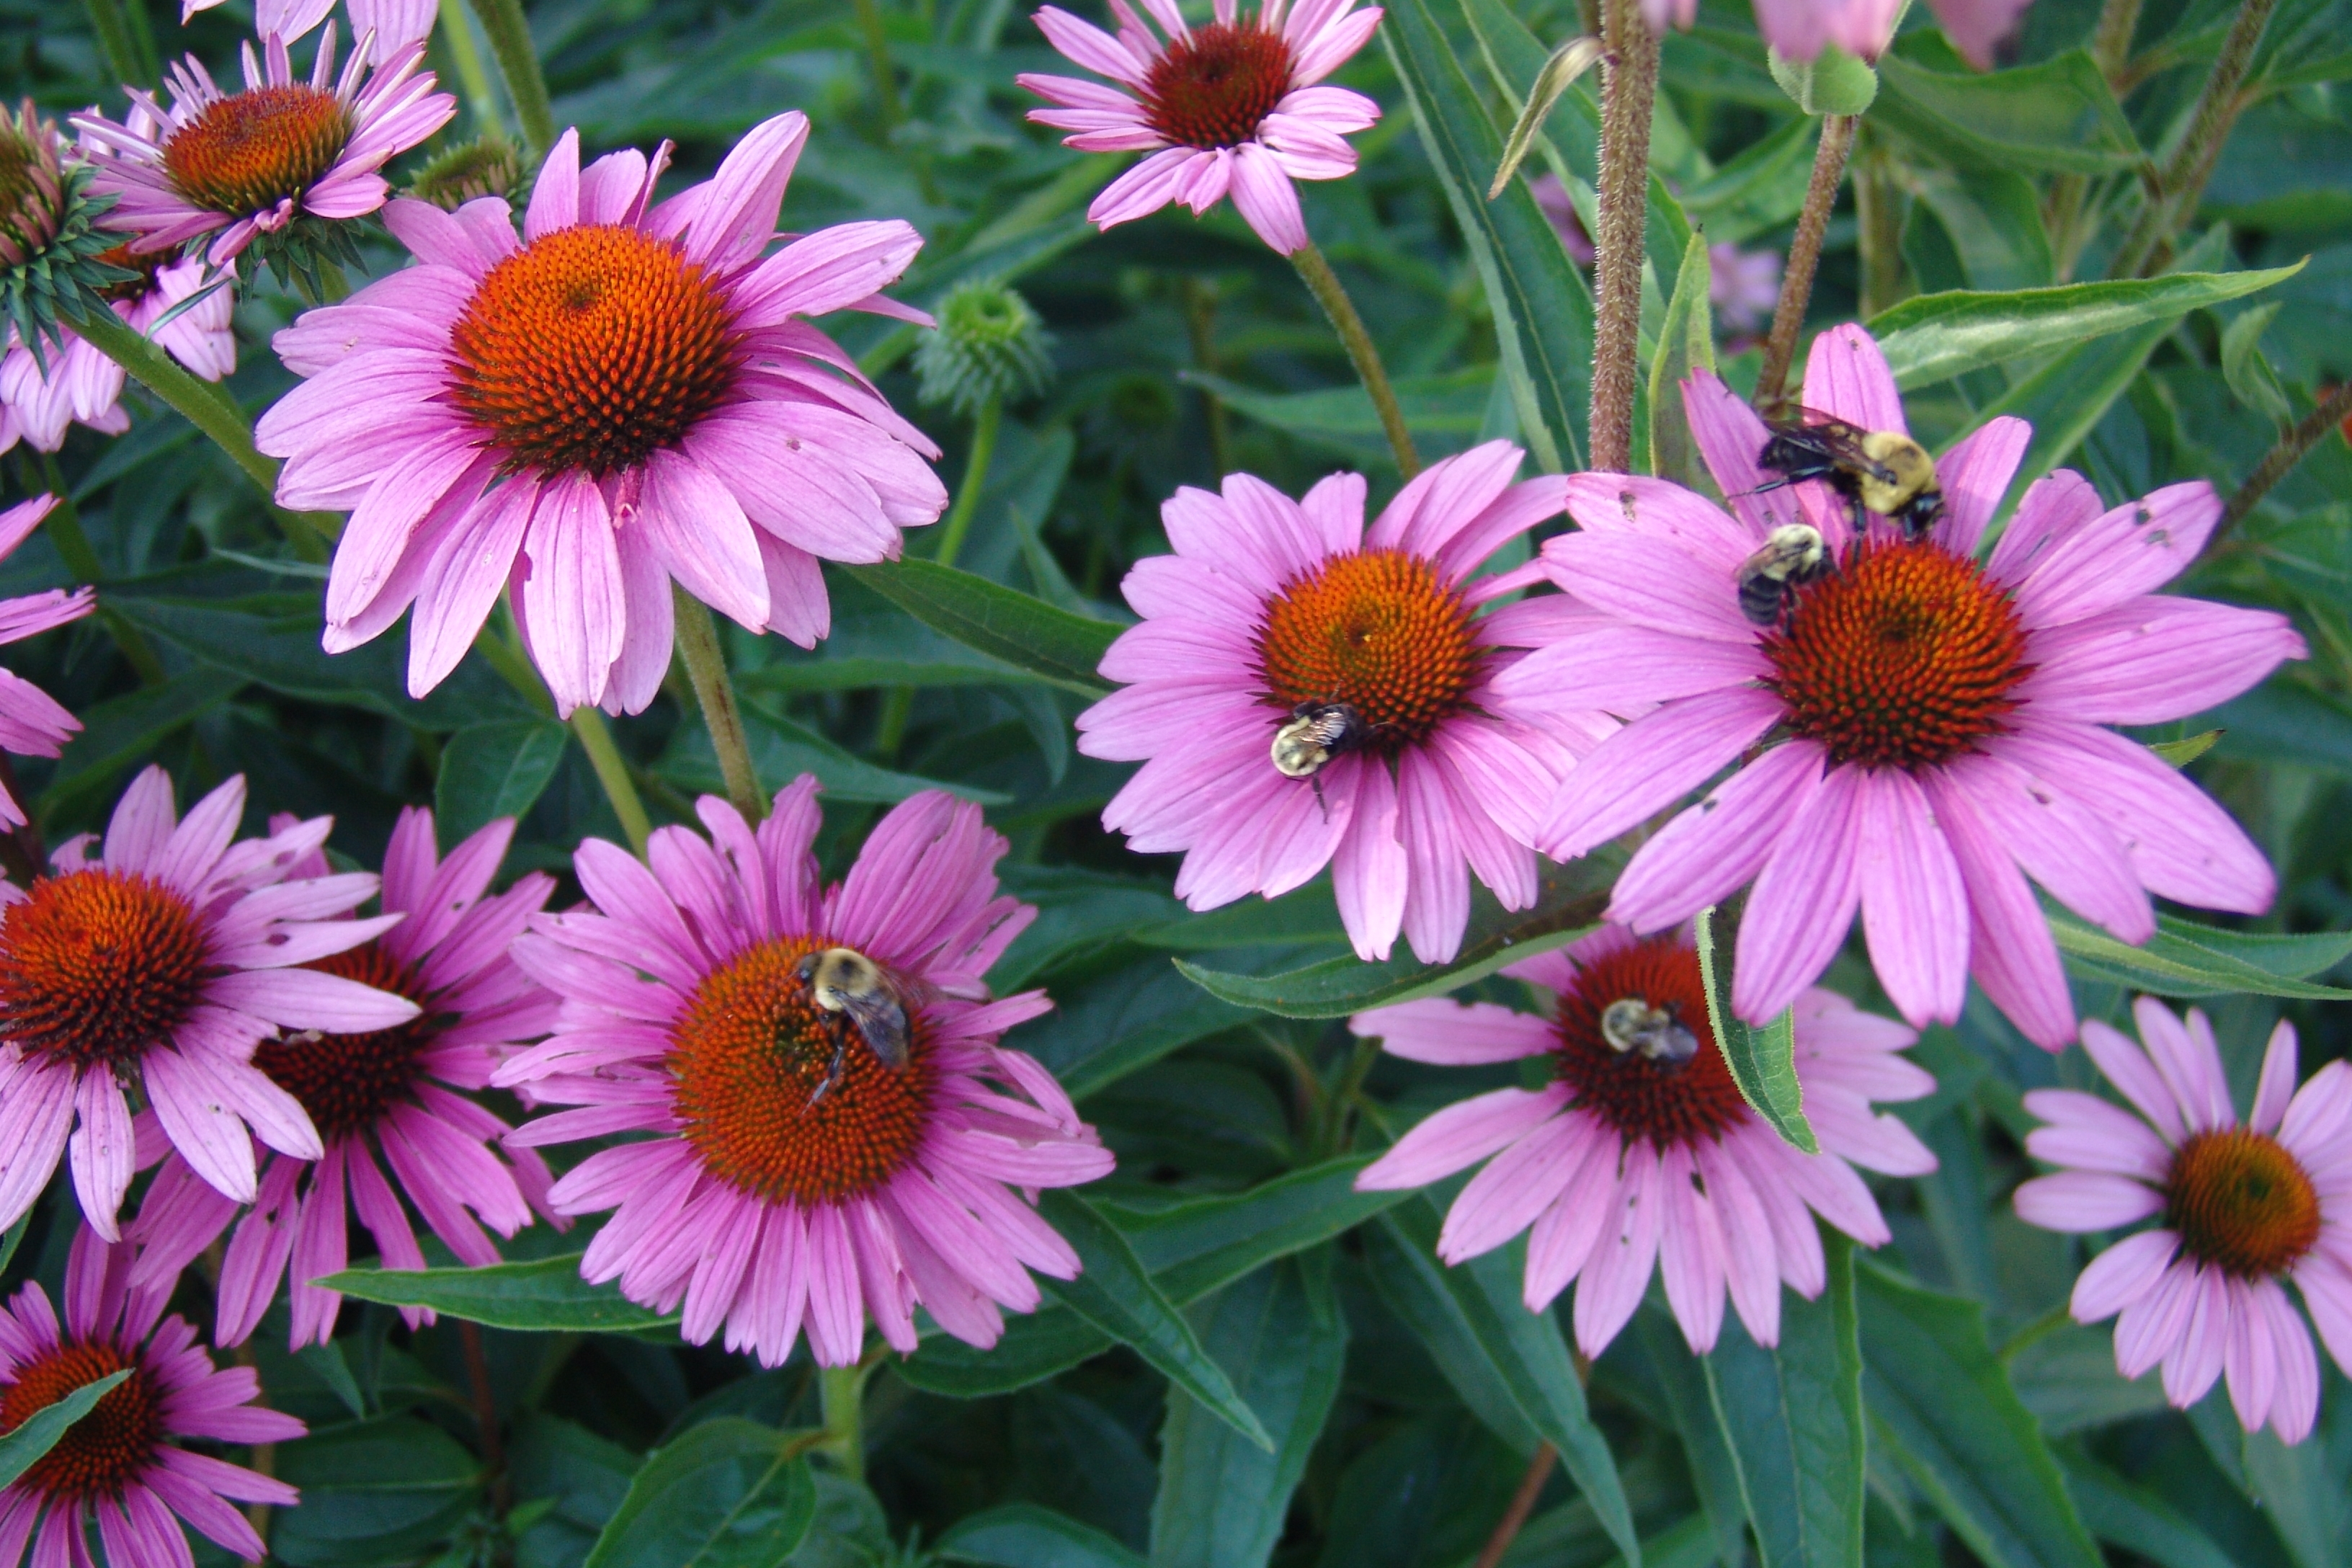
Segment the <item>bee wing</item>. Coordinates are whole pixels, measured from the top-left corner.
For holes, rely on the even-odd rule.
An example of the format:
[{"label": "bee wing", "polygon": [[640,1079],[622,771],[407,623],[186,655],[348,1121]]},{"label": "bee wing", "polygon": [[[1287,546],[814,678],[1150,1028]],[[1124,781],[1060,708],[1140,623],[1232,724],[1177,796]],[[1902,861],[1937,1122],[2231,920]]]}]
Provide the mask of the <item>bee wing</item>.
[{"label": "bee wing", "polygon": [[908,1059],[908,1034],[906,1009],[887,985],[876,994],[843,994],[844,1010],[877,1058],[893,1070],[905,1068]]}]

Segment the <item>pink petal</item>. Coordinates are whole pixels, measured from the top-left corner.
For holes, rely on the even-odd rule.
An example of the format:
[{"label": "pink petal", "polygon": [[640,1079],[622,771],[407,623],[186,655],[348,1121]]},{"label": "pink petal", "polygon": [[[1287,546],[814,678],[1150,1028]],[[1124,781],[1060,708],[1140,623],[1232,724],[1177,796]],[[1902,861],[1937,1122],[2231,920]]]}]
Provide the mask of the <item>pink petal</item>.
[{"label": "pink petal", "polygon": [[1789,827],[1754,884],[1739,931],[1733,986],[1735,1011],[1751,1024],[1769,1021],[1821,974],[1843,942],[1861,897],[1857,837],[1862,824],[1861,769],[1849,765],[1832,769]]}]

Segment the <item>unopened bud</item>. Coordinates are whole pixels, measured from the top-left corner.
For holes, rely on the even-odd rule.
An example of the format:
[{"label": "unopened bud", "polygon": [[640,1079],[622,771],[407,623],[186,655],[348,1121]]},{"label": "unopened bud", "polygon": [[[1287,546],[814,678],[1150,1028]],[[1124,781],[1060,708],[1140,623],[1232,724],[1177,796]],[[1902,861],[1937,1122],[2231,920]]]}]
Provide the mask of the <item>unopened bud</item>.
[{"label": "unopened bud", "polygon": [[510,197],[522,184],[523,172],[520,155],[514,145],[493,132],[440,153],[430,161],[408,186],[406,195],[452,212],[468,201],[488,196]]},{"label": "unopened bud", "polygon": [[972,415],[992,398],[1008,399],[1040,390],[1049,375],[1048,337],[1038,317],[1021,294],[998,282],[973,281],[957,285],[938,306],[938,329],[923,340],[915,356],[921,400],[927,404],[949,404],[958,414]]},{"label": "unopened bud", "polygon": [[28,98],[14,114],[0,109],[0,265],[14,266],[41,253],[58,235],[67,204],[58,133],[54,123],[39,117]]}]

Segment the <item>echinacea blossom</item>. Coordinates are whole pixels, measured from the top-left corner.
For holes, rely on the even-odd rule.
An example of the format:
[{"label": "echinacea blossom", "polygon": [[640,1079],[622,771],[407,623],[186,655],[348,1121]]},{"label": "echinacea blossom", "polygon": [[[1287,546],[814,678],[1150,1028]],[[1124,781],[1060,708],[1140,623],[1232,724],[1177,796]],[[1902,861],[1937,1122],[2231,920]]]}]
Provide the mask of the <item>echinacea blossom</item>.
[{"label": "echinacea blossom", "polygon": [[1048,41],[1066,58],[1118,85],[1055,75],[1022,73],[1017,83],[1058,107],[1030,111],[1032,121],[1071,132],[1064,144],[1084,152],[1150,153],[1097,195],[1087,216],[1102,228],[1131,221],[1175,202],[1202,216],[1228,195],[1256,235],[1280,254],[1293,255],[1309,243],[1294,181],[1345,179],[1357,166],[1357,153],[1344,137],[1375,124],[1381,111],[1374,101],[1350,89],[1320,84],[1370,40],[1383,14],[1381,8],[1354,9],[1355,0],[1264,0],[1256,13],[1243,17],[1236,0],[1216,0],[1213,21],[1196,28],[1186,24],[1175,0],[1141,0],[1160,29],[1155,33],[1124,0],[1109,0],[1118,28],[1115,37],[1051,5],[1034,16]]},{"label": "echinacea blossom", "polygon": [[2025,1109],[2046,1124],[2026,1135],[2027,1152],[2061,1170],[2023,1183],[2013,1196],[2017,1214],[2032,1225],[2063,1233],[2111,1232],[2153,1217],[2158,1223],[2105,1247],[2075,1281],[2069,1310],[2084,1324],[2114,1316],[2117,1371],[2135,1379],[2161,1363],[2165,1395],[2175,1407],[2189,1408],[2225,1373],[2231,1405],[2246,1432],[2270,1425],[2284,1443],[2299,1443],[2314,1429],[2320,1396],[2320,1373],[2308,1331],[2284,1287],[2291,1279],[2337,1366],[2352,1372],[2352,1067],[2330,1061],[2298,1089],[2296,1031],[2284,1020],[2273,1031],[2255,1087],[2252,1115],[2239,1121],[2210,1023],[2195,1008],[2183,1020],[2153,998],[2138,997],[2133,1008],[2143,1047],[2096,1019],[2082,1024],[2082,1043],[2102,1074],[2138,1114],[2084,1091],[2041,1089],[2024,1095]]},{"label": "echinacea blossom", "polygon": [[[310,1281],[341,1269],[348,1260],[347,1204],[373,1237],[384,1268],[426,1267],[400,1194],[462,1265],[478,1268],[499,1260],[484,1227],[509,1237],[545,1207],[551,1175],[535,1151],[499,1147],[509,1125],[458,1091],[479,1091],[515,1046],[548,1033],[556,1000],[513,964],[508,951],[554,889],[551,878],[533,871],[497,895],[488,893],[516,826],[511,817],[487,824],[440,859],[430,810],[404,809],[384,856],[381,908],[402,921],[362,944],[312,962],[310,967],[406,998],[421,1010],[409,1022],[363,1033],[301,1031],[260,1043],[252,1065],[303,1107],[324,1146],[320,1158],[261,1152],[257,1196],[245,1214],[172,1153],[123,1233],[142,1248],[132,1284],[168,1291],[173,1279],[236,1220],[217,1281],[215,1343],[232,1346],[249,1337],[290,1268],[293,1348],[331,1338],[342,1296]],[[314,849],[293,875],[325,876],[324,856]]]},{"label": "echinacea blossom", "polygon": [[264,1543],[236,1503],[295,1506],[299,1494],[288,1484],[183,1446],[182,1441],[264,1446],[305,1436],[301,1420],[256,1405],[262,1389],[250,1366],[215,1367],[186,1320],[162,1315],[168,1292],[130,1288],[131,1248],[108,1244],[85,1226],[71,1243],[64,1282],[63,1322],[39,1283],[29,1283],[0,1310],[0,1431],[14,1431],[37,1412],[111,1374],[129,1373],[0,1493],[0,1568],[18,1568],[29,1545],[35,1568],[79,1568],[92,1562],[85,1534],[93,1519],[109,1568],[169,1568],[194,1561],[183,1524],[249,1563],[265,1558]]},{"label": "echinacea blossom", "polygon": [[233,842],[247,796],[241,774],[216,788],[178,818],[169,775],[151,765],[125,790],[100,845],[86,834],[58,847],[50,873],[24,889],[0,881],[0,1228],[26,1214],[65,1158],[85,1220],[109,1242],[134,1166],[135,1136],[125,1089],[139,1089],[164,1137],[199,1177],[238,1204],[257,1194],[253,1141],[301,1160],[323,1156],[320,1137],[303,1106],[253,1063],[257,1046],[278,1029],[361,1032],[404,1026],[420,1011],[408,998],[302,965],[359,946],[400,921],[400,915],[336,920],[376,891],[377,877],[357,873],[288,879],[299,860],[326,841],[332,818],[317,817],[261,838]]},{"label": "echinacea blossom", "polygon": [[[1036,911],[999,891],[994,867],[1008,847],[971,805],[929,790],[897,805],[876,825],[843,882],[824,886],[811,848],[819,826],[815,779],[803,774],[755,830],[727,802],[707,795],[697,805],[709,839],[676,826],[654,832],[646,865],[600,839],[583,843],[573,865],[596,911],[542,916],[515,946],[516,962],[563,998],[551,1038],[510,1058],[492,1081],[528,1089],[537,1104],[570,1106],[509,1134],[509,1146],[539,1146],[624,1133],[646,1136],[589,1154],[554,1185],[552,1205],[564,1215],[617,1210],[587,1247],[582,1273],[660,1311],[682,1308],[684,1338],[702,1344],[725,1326],[725,1344],[780,1365],[803,1330],[819,1365],[856,1363],[868,1315],[894,1350],[916,1349],[915,1306],[957,1339],[986,1348],[1002,1334],[1001,1307],[1031,1312],[1042,1299],[1029,1270],[1070,1279],[1080,1259],[1033,1207],[1036,1188],[1078,1184],[1108,1173],[1114,1162],[1050,1074],[1030,1057],[997,1044],[1003,1032],[1051,1008],[1042,991],[992,1001],[982,975]],[[847,1013],[819,1006],[813,966],[836,947],[863,956],[902,1028],[878,1050]]]},{"label": "echinacea blossom", "polygon": [[[1499,440],[1436,463],[1406,485],[1367,531],[1364,479],[1349,472],[1328,477],[1297,502],[1244,472],[1226,476],[1220,494],[1184,487],[1161,510],[1174,554],[1139,561],[1122,586],[1142,623],[1121,633],[1099,666],[1105,679],[1129,684],[1078,717],[1079,750],[1093,758],[1145,763],[1105,808],[1103,822],[1139,853],[1186,852],[1173,890],[1197,911],[1255,893],[1276,898],[1332,866],[1339,914],[1360,956],[1385,960],[1401,931],[1423,963],[1444,962],[1458,951],[1468,919],[1470,871],[1510,910],[1531,907],[1537,897],[1536,831],[1553,784],[1615,727],[1568,683],[1503,687],[1503,671],[1573,625],[1580,607],[1556,596],[1496,605],[1539,568],[1477,576],[1490,555],[1563,507],[1563,480],[1552,476],[1514,483],[1522,452]],[[1300,711],[1341,706],[1354,715],[1355,737],[1311,773],[1286,773],[1272,756],[1275,742]]]},{"label": "echinacea blossom", "polygon": [[[62,447],[69,423],[77,422],[106,435],[120,435],[130,427],[130,417],[120,403],[127,374],[120,364],[69,331],[59,343],[47,344],[38,358],[12,332],[0,372],[0,405],[5,405],[11,433],[0,445],[2,451],[19,435],[39,451],[55,452]],[[206,381],[219,382],[236,367],[232,288],[224,282],[159,326],[158,321],[207,287],[206,266],[195,258],[169,264],[155,257],[134,255],[125,244],[97,257],[100,262],[140,274],[136,279],[100,289],[115,314],[143,336],[150,336],[191,373]]]},{"label": "echinacea blossom", "polygon": [[167,71],[173,102],[168,110],[143,89],[129,87],[131,112],[121,125],[93,112],[73,117],[87,156],[99,170],[95,189],[118,196],[107,225],[134,233],[133,251],[164,252],[213,234],[203,256],[211,268],[222,268],[262,236],[282,233],[301,216],[331,220],[358,218],[383,207],[390,189],[380,170],[389,160],[427,140],[456,114],[455,97],[436,90],[421,40],[386,50],[373,37],[362,37],[338,79],[334,26],[323,34],[309,82],[296,79],[284,37],[264,36],[259,57],[250,42],[243,48],[244,91],[225,92],[193,55]]},{"label": "echinacea blossom", "polygon": [[[1812,62],[1828,44],[1864,60],[1874,62],[1887,50],[1907,0],[1754,0],[1756,21],[1766,43],[1784,58]],[[1927,6],[1953,47],[1979,70],[1991,68],[1995,49],[2010,36],[2031,0],[1927,0]],[[1699,0],[1643,0],[1644,17],[1653,32],[1663,34],[1669,25],[1687,30],[1696,20]]]},{"label": "echinacea blossom", "polygon": [[[21,755],[54,758],[82,727],[74,715],[37,686],[0,668],[0,749]],[[95,607],[94,589],[85,586],[70,590],[57,589],[0,600],[0,645],[19,641],[89,616]],[[57,504],[58,497],[42,493],[0,512],[0,560],[10,554],[37,529]],[[26,813],[5,786],[0,785],[0,826],[12,829],[27,822]]]},{"label": "echinacea blossom", "polygon": [[[379,58],[428,37],[437,12],[437,0],[345,0],[354,38],[362,38],[373,32]],[[277,37],[290,44],[305,36],[330,15],[334,0],[257,0],[253,12],[257,37]],[[183,0],[183,26],[197,14],[218,5],[223,0]]]},{"label": "echinacea blossom", "polygon": [[[1506,1088],[1455,1103],[1423,1121],[1356,1179],[1362,1191],[1417,1187],[1487,1161],[1454,1199],[1440,1236],[1439,1257],[1457,1264],[1528,1231],[1524,1302],[1541,1312],[1575,1279],[1574,1330],[1582,1353],[1598,1358],[1640,1304],[1655,1264],[1672,1311],[1695,1353],[1715,1347],[1727,1293],[1752,1340],[1777,1344],[1783,1282],[1809,1300],[1823,1289],[1827,1272],[1814,1215],[1866,1246],[1885,1245],[1891,1232],[1853,1165],[1905,1177],[1933,1171],[1936,1159],[1904,1124],[1871,1106],[1930,1094],[1934,1079],[1901,1056],[1915,1033],[1821,989],[1805,990],[1794,1007],[1795,1068],[1820,1152],[1807,1154],[1781,1138],[1745,1102],[1712,1036],[1697,953],[1683,932],[1642,937],[1607,925],[1564,950],[1519,963],[1505,972],[1552,992],[1549,1017],[1437,997],[1356,1015],[1349,1028],[1407,1060],[1470,1067],[1549,1055],[1554,1077],[1541,1089]],[[1627,1003],[1682,1035],[1683,1052],[1633,1042],[1610,1010]]]},{"label": "echinacea blossom", "polygon": [[[2275,881],[2262,854],[2222,809],[2153,752],[2105,726],[2155,724],[2202,711],[2251,688],[2305,644],[2282,615],[2156,593],[2196,558],[2222,511],[2209,483],[2182,483],[2109,509],[2082,476],[2059,470],[2032,486],[1986,560],[1978,544],[2026,448],[2031,428],[2013,417],[1991,420],[1937,460],[1943,510],[1916,541],[1879,517],[1857,538],[1846,502],[1819,480],[1756,493],[1776,478],[1758,467],[1767,427],[1719,379],[1702,372],[1684,384],[1693,434],[1731,512],[1665,480],[1594,473],[1569,479],[1568,508],[1583,531],[1546,543],[1551,580],[1601,617],[1505,672],[1507,695],[1573,684],[1594,704],[1633,720],[1566,777],[1538,843],[1562,858],[1585,854],[1736,769],[1639,847],[1615,887],[1610,917],[1647,931],[1669,927],[1753,882],[1739,932],[1732,997],[1740,1016],[1761,1023],[1785,1008],[1829,965],[1858,912],[1885,992],[1913,1025],[1958,1017],[1969,974],[2032,1041],[2055,1051],[2075,1036],[2072,1001],[2051,928],[2028,880],[2123,942],[2140,943],[2157,930],[2149,895],[2242,914],[2268,908]],[[1846,325],[1814,341],[1802,403],[1864,431],[1906,431],[1894,380],[1870,336]],[[1736,577],[1777,526],[1816,527],[1834,564],[1766,626],[1742,614]]]},{"label": "echinacea blossom", "polygon": [[936,521],[946,491],[927,463],[939,449],[892,410],[847,355],[803,318],[850,308],[925,321],[877,293],[904,272],[922,241],[900,220],[842,224],[799,237],[763,260],[809,121],[795,110],[754,126],[709,181],[653,205],[669,151],[614,153],[582,170],[577,132],[567,132],[546,157],[518,238],[504,198],[478,198],[450,213],[410,198],[386,207],[385,225],[419,259],[336,305],[310,311],[274,340],[288,366],[309,379],[262,416],[257,445],[286,461],[277,496],[288,507],[352,511],[327,585],[325,648],[339,653],[382,635],[413,603],[408,689],[420,698],[446,676],[469,647],[502,590],[562,712],[587,704],[635,713],[649,704],[670,664],[673,633],[672,582],[742,625],[813,647],[831,624],[819,559],[874,563],[899,555],[902,528]]}]

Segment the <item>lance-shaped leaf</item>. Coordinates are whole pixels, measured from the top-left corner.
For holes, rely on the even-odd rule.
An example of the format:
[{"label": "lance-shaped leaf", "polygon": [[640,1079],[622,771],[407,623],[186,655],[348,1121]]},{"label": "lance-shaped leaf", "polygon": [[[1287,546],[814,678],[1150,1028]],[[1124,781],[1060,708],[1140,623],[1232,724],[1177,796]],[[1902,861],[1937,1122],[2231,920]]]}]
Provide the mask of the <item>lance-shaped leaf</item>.
[{"label": "lance-shaped leaf", "polygon": [[1085,696],[1100,697],[1111,689],[1096,672],[1102,657],[1121,628],[1110,623],[1085,617],[975,574],[911,557],[893,563],[837,567],[862,584],[892,602],[926,625],[964,645]]},{"label": "lance-shaped leaf", "polygon": [[1727,1067],[1747,1102],[1786,1141],[1808,1153],[1819,1152],[1819,1142],[1803,1113],[1801,1087],[1795,1071],[1792,1016],[1786,1010],[1768,1025],[1753,1027],[1737,1016],[1731,1008],[1729,975],[1717,962],[1718,951],[1714,936],[1713,907],[1701,911],[1695,921],[1696,943],[1707,1000],[1710,1023]]},{"label": "lance-shaped leaf", "polygon": [[590,1285],[580,1277],[582,1254],[571,1254],[478,1268],[443,1268],[416,1270],[352,1268],[320,1278],[313,1283],[359,1299],[394,1306],[428,1308],[443,1315],[509,1330],[551,1331],[610,1331],[655,1328],[677,1321],[677,1312],[659,1313],[626,1300],[614,1284]]},{"label": "lance-shaped leaf", "polygon": [[816,1487],[806,1461],[793,1457],[786,1434],[742,1418],[720,1417],[696,1425],[653,1453],[632,1481],[627,1494],[601,1533],[582,1568],[760,1568],[786,1562],[808,1534],[817,1512]]},{"label": "lance-shaped leaf", "polygon": [[[13,1482],[48,1452],[73,1425],[89,1413],[102,1398],[131,1375],[131,1369],[124,1369],[78,1387],[64,1397],[37,1411],[14,1430],[0,1437],[0,1487]],[[20,1227],[10,1234],[22,1234]]]},{"label": "lance-shaped leaf", "polygon": [[2241,932],[2206,927],[2169,916],[2158,916],[2158,931],[2141,946],[2129,945],[2058,909],[2047,909],[2053,936],[2070,968],[2084,976],[2167,996],[2197,997],[2243,993],[2303,999],[2337,1001],[2352,999],[2352,991],[2307,980],[2304,977],[2325,973],[2352,956],[2352,931],[2280,934]]},{"label": "lance-shaped leaf", "polygon": [[1605,53],[1601,39],[1590,36],[1577,36],[1560,44],[1548,58],[1537,76],[1518,116],[1506,140],[1499,165],[1486,194],[1489,202],[1499,197],[1527,155],[1545,121],[1568,88]]}]

